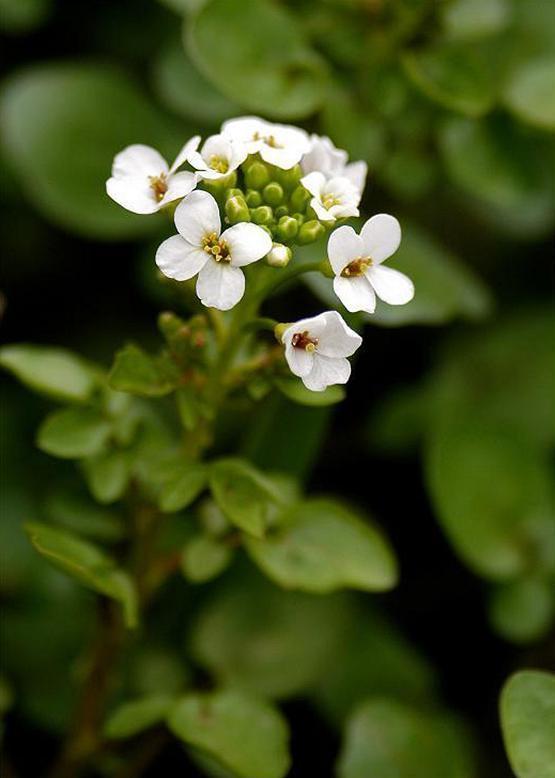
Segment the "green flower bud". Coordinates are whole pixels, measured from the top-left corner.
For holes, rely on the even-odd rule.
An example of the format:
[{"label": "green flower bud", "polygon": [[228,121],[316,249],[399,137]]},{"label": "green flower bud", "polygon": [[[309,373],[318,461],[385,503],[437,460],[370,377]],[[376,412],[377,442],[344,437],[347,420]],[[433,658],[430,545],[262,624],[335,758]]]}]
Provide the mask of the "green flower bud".
[{"label": "green flower bud", "polygon": [[296,237],[300,226],[296,219],[290,216],[286,215],[280,218],[277,227],[277,235],[281,241],[290,241]]},{"label": "green flower bud", "polygon": [[289,211],[286,205],[280,205],[274,209],[274,215],[277,220],[278,220],[284,216],[289,215]]},{"label": "green flower bud", "polygon": [[301,213],[293,213],[292,216],[298,223],[300,227],[304,222],[306,219],[305,220],[305,215]]},{"label": "green flower bud", "polygon": [[298,185],[295,189],[291,195],[290,200],[290,210],[298,212],[302,212],[305,210],[306,206],[309,201],[311,196],[309,192],[301,185]]},{"label": "green flower bud", "polygon": [[274,243],[272,248],[265,258],[268,265],[279,268],[285,267],[290,261],[292,257],[292,252],[290,248],[280,243]]},{"label": "green flower bud", "polygon": [[234,171],[228,175],[220,179],[210,180],[207,179],[202,181],[203,188],[210,192],[216,199],[220,199],[225,195],[226,191],[235,187],[237,182],[237,173]]},{"label": "green flower bud", "polygon": [[313,242],[325,234],[325,228],[318,220],[311,220],[305,222],[300,228],[297,238],[297,242],[301,245],[305,245]]},{"label": "green flower bud", "polygon": [[244,193],[241,189],[236,187],[232,187],[232,188],[227,189],[225,195],[226,199],[239,196],[240,197],[244,197]]},{"label": "green flower bud", "polygon": [[277,169],[275,176],[275,178],[282,186],[286,191],[290,192],[296,188],[303,174],[302,167],[298,164],[289,170]]},{"label": "green flower bud", "polygon": [[251,208],[255,208],[261,206],[263,202],[261,193],[256,190],[248,189],[245,198],[247,205]]},{"label": "green flower bud", "polygon": [[270,180],[270,173],[267,166],[261,162],[253,162],[245,172],[244,176],[246,185],[248,189],[262,190]]},{"label": "green flower bud", "polygon": [[291,323],[278,323],[274,328],[274,333],[275,337],[279,343],[283,343],[283,336],[285,332],[291,325]]},{"label": "green flower bud", "polygon": [[239,222],[249,222],[251,219],[249,209],[243,197],[239,196],[235,196],[227,199],[225,206],[225,212],[230,224],[235,224]]},{"label": "green flower bud", "polygon": [[185,325],[185,321],[173,313],[168,311],[160,314],[158,318],[158,326],[161,333],[168,343],[174,338]]},{"label": "green flower bud", "polygon": [[251,219],[255,224],[262,225],[268,225],[272,222],[274,217],[273,212],[271,207],[265,205],[250,210]]},{"label": "green flower bud", "polygon": [[265,186],[262,194],[266,203],[273,207],[276,207],[283,203],[285,196],[282,186],[277,181],[272,181]]}]

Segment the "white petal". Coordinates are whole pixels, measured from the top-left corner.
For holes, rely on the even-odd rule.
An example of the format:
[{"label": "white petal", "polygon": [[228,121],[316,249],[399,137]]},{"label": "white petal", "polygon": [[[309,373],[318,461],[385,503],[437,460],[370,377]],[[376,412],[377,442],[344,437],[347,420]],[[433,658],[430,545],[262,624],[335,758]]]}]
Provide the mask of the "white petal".
[{"label": "white petal", "polygon": [[117,178],[111,177],[106,183],[106,192],[113,200],[126,209],[137,214],[150,214],[159,210],[160,204],[155,197],[150,185],[148,178],[136,177]]},{"label": "white petal", "polygon": [[246,149],[248,153],[256,153],[264,145],[262,140],[252,140],[256,135],[263,139],[268,133],[271,125],[258,117],[247,116],[226,121],[222,126],[221,133],[241,144],[245,144]]},{"label": "white petal", "polygon": [[125,148],[115,156],[112,168],[112,176],[116,178],[135,177],[143,177],[148,180],[148,176],[158,176],[162,173],[168,173],[168,166],[165,160],[157,150],[149,146],[142,144],[134,144]]},{"label": "white petal", "polygon": [[333,223],[335,221],[335,217],[332,212],[333,211],[327,209],[323,206],[319,197],[313,197],[310,202],[310,206],[314,211],[317,217],[320,221]]},{"label": "white petal", "polygon": [[199,152],[195,150],[190,152],[187,159],[190,165],[198,170],[202,170],[203,171],[207,170],[207,166],[205,160]]},{"label": "white petal", "polygon": [[245,278],[241,269],[222,262],[211,260],[205,264],[199,275],[196,287],[197,294],[203,304],[208,307],[212,307],[222,310],[229,310],[243,297],[245,286]]},{"label": "white petal", "polygon": [[164,206],[173,201],[184,197],[195,189],[198,180],[196,175],[187,171],[181,171],[170,176],[167,183],[168,188],[162,199],[159,203],[160,207]]},{"label": "white petal", "polygon": [[330,357],[347,357],[352,355],[362,343],[362,338],[353,330],[347,325],[341,316],[337,311],[328,311],[322,314],[326,325],[324,331],[319,339],[319,343],[317,349],[319,354]]},{"label": "white petal", "polygon": [[190,194],[177,206],[174,218],[178,232],[189,242],[197,247],[201,246],[203,237],[211,233],[220,234],[221,226],[218,204],[212,195],[205,191],[197,190]]},{"label": "white petal", "polygon": [[336,294],[347,310],[353,313],[363,311],[370,313],[374,312],[376,303],[374,291],[368,279],[364,276],[354,276],[349,278],[338,276],[334,279],[333,286]]},{"label": "white petal", "polygon": [[363,241],[366,255],[372,258],[375,263],[380,263],[392,255],[397,249],[401,240],[401,229],[398,220],[393,216],[386,214],[379,214],[370,218],[363,226],[360,234]]},{"label": "white petal", "polygon": [[324,188],[326,181],[326,179],[323,173],[315,171],[301,178],[300,182],[308,192],[317,198],[319,198]]},{"label": "white petal", "polygon": [[299,320],[288,327],[284,332],[282,336],[282,342],[286,345],[290,343],[294,334],[299,333],[308,332],[309,336],[313,338],[319,339],[326,329],[327,323],[326,314],[319,314],[319,315],[312,317]]},{"label": "white petal", "polygon": [[297,348],[288,343],[285,349],[285,357],[290,369],[292,373],[299,377],[305,377],[312,371],[315,358],[314,353],[309,352],[302,348]]},{"label": "white petal", "polygon": [[278,148],[267,144],[263,144],[260,149],[260,155],[264,161],[282,169],[288,170],[295,166],[302,158],[304,151],[303,146],[286,146],[283,148]]},{"label": "white petal", "polygon": [[217,156],[227,160],[231,157],[231,139],[222,134],[209,136],[203,145],[201,153],[205,161],[208,162],[212,156]]},{"label": "white petal", "polygon": [[332,232],[328,241],[327,251],[329,260],[335,274],[338,274],[353,260],[363,256],[363,244],[361,238],[356,233],[352,227],[344,225],[338,228]]},{"label": "white petal", "polygon": [[157,265],[165,276],[180,281],[188,280],[197,274],[203,267],[209,259],[207,253],[189,243],[178,234],[165,240],[158,248],[155,259]]},{"label": "white petal", "polygon": [[323,391],[330,385],[347,383],[351,373],[351,366],[348,360],[344,358],[329,358],[321,355],[317,355],[314,361],[313,369],[307,376],[302,379],[305,386],[312,391]]},{"label": "white petal", "polygon": [[354,203],[350,202],[348,203],[340,204],[332,206],[328,211],[328,214],[333,220],[346,218],[355,217],[359,215],[359,209]]},{"label": "white petal", "polygon": [[364,189],[367,173],[367,163],[363,161],[358,161],[347,164],[342,171],[342,175],[349,179],[351,182],[361,194]]},{"label": "white petal", "polygon": [[319,136],[314,134],[310,136],[310,149],[304,156],[301,162],[301,166],[304,173],[309,173],[315,171],[319,171],[328,175],[341,170],[345,167],[348,157],[347,152],[341,149],[336,148],[327,136]]},{"label": "white petal", "polygon": [[400,305],[408,303],[414,297],[414,286],[411,280],[404,274],[394,269],[382,266],[369,267],[366,274],[378,297],[385,302],[394,305]]},{"label": "white petal", "polygon": [[188,160],[190,154],[195,151],[200,143],[201,138],[197,135],[192,138],[182,147],[177,156],[170,169],[170,174],[175,171]]},{"label": "white petal", "polygon": [[256,261],[268,254],[272,247],[272,240],[266,231],[257,225],[251,223],[243,222],[235,225],[227,229],[222,233],[221,237],[228,245],[230,251],[231,265],[235,267],[240,267]]}]

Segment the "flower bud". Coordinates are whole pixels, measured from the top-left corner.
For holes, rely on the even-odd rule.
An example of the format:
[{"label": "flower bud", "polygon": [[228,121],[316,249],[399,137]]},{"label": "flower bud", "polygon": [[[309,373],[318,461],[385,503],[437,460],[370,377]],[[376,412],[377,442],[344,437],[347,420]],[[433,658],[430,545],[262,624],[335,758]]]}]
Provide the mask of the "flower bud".
[{"label": "flower bud", "polygon": [[208,191],[219,201],[226,193],[229,189],[234,188],[237,182],[237,175],[235,171],[229,174],[229,175],[219,179],[207,179],[202,182],[204,188]]},{"label": "flower bud", "polygon": [[176,336],[185,325],[185,321],[172,312],[167,311],[161,313],[158,318],[158,326],[161,333],[168,343]]},{"label": "flower bud", "polygon": [[248,189],[262,190],[270,180],[270,174],[266,165],[261,162],[253,162],[245,172],[244,176],[246,185]]},{"label": "flower bud", "polygon": [[276,207],[283,203],[285,196],[282,186],[277,181],[272,181],[265,186],[262,194],[265,202],[272,207]]},{"label": "flower bud", "polygon": [[295,189],[291,195],[290,202],[290,209],[293,211],[303,212],[305,209],[307,204],[310,199],[310,194],[302,185],[298,185]]},{"label": "flower bud", "polygon": [[230,224],[235,224],[241,222],[249,222],[251,219],[249,209],[243,197],[239,196],[235,196],[227,199],[225,206],[225,212]]},{"label": "flower bud", "polygon": [[235,187],[233,187],[226,190],[225,195],[226,199],[227,199],[238,196],[240,197],[244,197],[243,191],[239,188]]},{"label": "flower bud", "polygon": [[292,253],[290,248],[280,243],[274,243],[272,248],[265,258],[268,265],[279,268],[285,267],[290,261],[292,257]]},{"label": "flower bud", "polygon": [[296,219],[290,216],[286,215],[279,219],[277,227],[277,235],[281,241],[290,241],[296,237],[300,226]]},{"label": "flower bud", "polygon": [[300,228],[297,238],[297,242],[301,245],[305,245],[313,242],[325,234],[325,228],[318,220],[311,220],[305,222]]},{"label": "flower bud", "polygon": [[304,214],[296,212],[298,213],[292,213],[292,218],[294,218],[298,223],[300,227],[303,224],[306,219]]},{"label": "flower bud", "polygon": [[285,332],[291,325],[291,323],[278,323],[274,328],[274,333],[276,340],[280,343],[282,343],[283,336]]},{"label": "flower bud", "polygon": [[255,224],[262,225],[269,225],[273,220],[273,213],[272,208],[267,205],[249,210],[250,211],[251,219]]},{"label": "flower bud", "polygon": [[287,170],[281,169],[277,169],[275,177],[276,179],[286,191],[290,192],[298,186],[299,182],[303,175],[302,167],[298,164]]},{"label": "flower bud", "polygon": [[289,211],[286,205],[280,205],[275,208],[274,209],[274,215],[277,220],[278,220],[284,216],[289,215]]},{"label": "flower bud", "polygon": [[261,206],[263,202],[261,193],[256,190],[249,189],[246,193],[245,199],[247,204],[250,208],[255,208]]}]

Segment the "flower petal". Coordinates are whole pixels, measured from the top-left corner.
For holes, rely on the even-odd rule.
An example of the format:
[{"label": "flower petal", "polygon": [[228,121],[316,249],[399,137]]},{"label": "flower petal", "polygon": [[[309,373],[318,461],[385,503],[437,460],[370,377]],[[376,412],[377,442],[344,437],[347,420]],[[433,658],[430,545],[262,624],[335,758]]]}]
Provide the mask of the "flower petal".
[{"label": "flower petal", "polygon": [[319,354],[329,357],[346,357],[350,356],[358,349],[362,342],[362,337],[349,327],[337,311],[328,311],[322,314],[326,324],[325,329],[320,338],[317,350]]},{"label": "flower petal", "polygon": [[178,234],[165,240],[158,248],[155,259],[156,264],[164,275],[175,280],[182,281],[192,278],[204,267],[209,258],[207,253],[189,243]]},{"label": "flower petal", "polygon": [[205,191],[197,190],[187,196],[176,208],[174,219],[178,232],[189,242],[198,247],[202,245],[202,240],[207,234],[214,233],[219,236],[221,228],[220,216],[217,203],[212,195]]},{"label": "flower petal", "polygon": [[310,337],[319,339],[326,329],[327,323],[325,314],[318,314],[320,315],[299,320],[289,326],[284,332],[282,336],[282,342],[287,345],[291,340],[295,333],[299,333],[308,332]]},{"label": "flower petal", "polygon": [[155,197],[147,177],[131,177],[129,176],[124,178],[119,178],[111,177],[106,183],[106,192],[113,200],[124,208],[134,213],[141,214],[150,214],[160,210],[160,204]]},{"label": "flower petal", "polygon": [[304,147],[296,145],[279,148],[264,143],[260,149],[260,155],[264,161],[282,169],[288,170],[295,166],[301,159],[304,153]]},{"label": "flower petal", "polygon": [[337,276],[334,280],[333,287],[336,294],[348,311],[353,312],[364,311],[368,313],[374,313],[376,303],[374,291],[368,279],[364,276],[355,276],[348,278]]},{"label": "flower petal", "polygon": [[305,386],[312,391],[323,391],[330,385],[347,383],[351,373],[351,366],[349,362],[346,358],[329,358],[321,355],[317,355],[314,362],[312,371],[302,379]]},{"label": "flower petal", "polygon": [[137,177],[143,177],[148,180],[148,176],[160,176],[160,173],[168,173],[168,166],[165,160],[157,150],[149,146],[142,144],[134,144],[127,147],[117,154],[114,159],[112,169],[112,176],[116,178]]},{"label": "flower petal", "polygon": [[308,192],[317,198],[319,198],[324,188],[326,181],[324,174],[317,171],[315,171],[305,176],[300,179],[300,182]]},{"label": "flower petal", "polygon": [[160,207],[164,206],[173,201],[184,197],[194,190],[197,184],[198,180],[197,176],[193,173],[185,171],[172,174],[167,181],[168,188],[162,199],[159,203]]},{"label": "flower petal", "polygon": [[286,345],[285,352],[285,357],[291,371],[295,375],[302,378],[308,375],[312,371],[315,358],[314,353],[309,352],[302,348],[293,347],[290,342]]},{"label": "flower petal", "polygon": [[402,305],[407,303],[414,297],[414,286],[412,281],[404,274],[392,268],[381,266],[371,267],[367,270],[366,275],[373,287],[378,297],[385,302],[394,305]]},{"label": "flower petal", "polygon": [[200,143],[201,137],[198,135],[191,138],[181,149],[171,167],[169,172],[172,173],[175,171],[189,159],[189,155],[196,151]]},{"label": "flower petal", "polygon": [[221,237],[228,245],[230,251],[231,263],[232,267],[240,267],[256,261],[268,254],[272,247],[272,240],[266,231],[257,225],[245,222],[241,222],[227,229],[222,233]]},{"label": "flower petal", "polygon": [[364,190],[367,174],[367,163],[363,161],[357,161],[348,164],[343,168],[342,175],[349,179],[361,194]]},{"label": "flower petal", "polygon": [[352,227],[345,225],[338,228],[332,232],[328,241],[327,251],[329,260],[335,274],[340,274],[347,265],[353,260],[363,256],[363,244],[361,238],[356,233]]},{"label": "flower petal", "polygon": [[196,287],[197,294],[203,304],[208,307],[212,307],[222,310],[229,310],[243,297],[245,286],[245,278],[241,269],[222,262],[211,260],[205,264],[199,275]]},{"label": "flower petal", "polygon": [[364,246],[366,255],[372,258],[375,264],[379,264],[393,254],[397,249],[401,240],[401,229],[398,220],[393,216],[386,214],[377,214],[369,219],[362,228],[360,233]]}]

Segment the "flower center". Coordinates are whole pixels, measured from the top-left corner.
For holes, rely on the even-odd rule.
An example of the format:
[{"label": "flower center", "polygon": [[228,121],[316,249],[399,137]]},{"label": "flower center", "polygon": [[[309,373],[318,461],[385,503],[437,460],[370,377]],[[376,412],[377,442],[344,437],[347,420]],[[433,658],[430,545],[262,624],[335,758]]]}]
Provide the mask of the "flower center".
[{"label": "flower center", "polygon": [[261,140],[267,145],[273,148],[281,149],[285,147],[278,143],[273,135],[265,136],[261,135],[258,131],[253,134],[253,140],[258,141],[256,140]]},{"label": "flower center", "polygon": [[228,246],[226,242],[220,238],[218,236],[215,232],[205,235],[202,241],[203,250],[210,255],[217,262],[230,262],[231,258]]},{"label": "flower center", "polygon": [[295,333],[292,338],[291,342],[293,347],[303,349],[311,354],[315,351],[318,344],[318,338],[311,338],[308,331],[304,331],[301,333]]},{"label": "flower center", "polygon": [[227,173],[229,166],[228,161],[224,157],[216,155],[211,155],[209,162],[209,167],[214,170],[220,173]]},{"label": "flower center", "polygon": [[341,276],[348,278],[362,276],[373,263],[371,257],[360,257],[350,262],[341,272]]},{"label": "flower center", "polygon": [[321,201],[324,208],[328,210],[334,206],[341,204],[341,198],[337,196],[332,193],[329,193],[322,196]]},{"label": "flower center", "polygon": [[155,198],[158,202],[162,200],[168,189],[167,178],[166,173],[162,173],[158,176],[149,176],[150,187],[153,192]]}]

